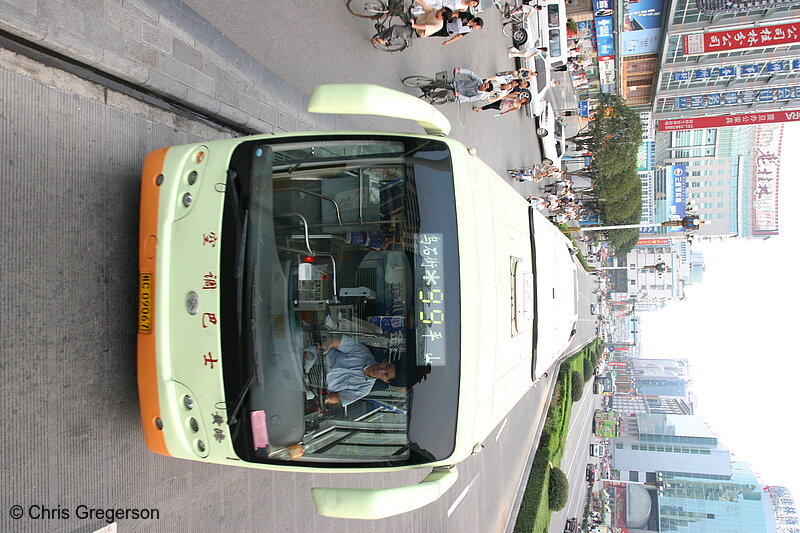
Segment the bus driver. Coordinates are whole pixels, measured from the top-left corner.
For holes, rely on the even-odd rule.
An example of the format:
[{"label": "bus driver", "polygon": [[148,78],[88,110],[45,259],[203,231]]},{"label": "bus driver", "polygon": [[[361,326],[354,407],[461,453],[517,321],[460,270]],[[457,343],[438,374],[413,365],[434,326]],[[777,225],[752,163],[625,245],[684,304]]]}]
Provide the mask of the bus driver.
[{"label": "bus driver", "polygon": [[323,344],[323,354],[327,354],[327,374],[326,378],[328,393],[325,399],[325,403],[330,404],[341,403],[345,407],[368,394],[372,389],[377,379],[388,383],[396,377],[396,369],[394,364],[388,361],[377,363],[373,355],[365,345],[358,343],[347,335],[336,335],[326,340]]}]

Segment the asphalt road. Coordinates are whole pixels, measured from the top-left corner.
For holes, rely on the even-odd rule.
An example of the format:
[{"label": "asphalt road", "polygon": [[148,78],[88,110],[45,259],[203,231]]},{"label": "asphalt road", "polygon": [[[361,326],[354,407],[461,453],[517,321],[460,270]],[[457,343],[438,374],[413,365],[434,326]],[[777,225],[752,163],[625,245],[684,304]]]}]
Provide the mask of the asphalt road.
[{"label": "asphalt road", "polygon": [[[240,0],[221,10],[217,0],[187,0],[187,4],[246,51],[278,75],[307,93],[320,83],[373,83],[415,94],[415,89],[403,86],[400,79],[415,74],[429,75],[457,67],[465,67],[483,76],[514,68],[513,60],[506,55],[511,39],[502,35],[499,10],[491,8],[480,15],[486,21],[486,27],[450,45],[443,45],[441,38],[415,39],[411,47],[399,54],[376,51],[369,42],[375,32],[373,21],[352,16],[342,0],[330,2],[299,0],[288,2],[271,2],[267,10],[259,0]],[[474,113],[469,105],[452,103],[439,107],[454,125],[450,136],[469,146],[478,147],[480,157],[498,172],[539,161],[539,147],[533,121],[522,112],[496,118],[490,112]],[[405,121],[364,117],[356,123],[371,128],[390,127],[418,131],[418,127]]]},{"label": "asphalt road", "polygon": [[599,396],[592,393],[593,380],[589,380],[585,387],[583,396],[579,402],[573,404],[565,451],[561,466],[568,479],[570,488],[568,502],[563,509],[551,515],[549,533],[562,533],[566,520],[572,517],[582,518],[586,502],[586,494],[588,483],[585,478],[587,465],[590,461],[589,452],[589,446],[592,440],[591,428],[595,409],[599,407],[601,402]]},{"label": "asphalt road", "polygon": [[[55,89],[20,75],[0,62],[1,170],[2,269],[2,391],[0,408],[7,418],[0,469],[4,492],[0,521],[1,531],[93,531],[107,524],[103,518],[80,518],[77,508],[155,508],[159,519],[118,521],[120,531],[402,531],[406,532],[497,531],[504,529],[538,422],[546,406],[548,380],[537,385],[490,437],[483,452],[461,464],[459,482],[439,501],[418,511],[374,523],[326,519],[315,514],[308,490],[313,486],[383,487],[417,483],[426,471],[379,475],[286,474],[215,466],[161,457],[146,451],[142,443],[135,382],[136,243],[139,174],[143,155],[156,148],[220,135],[181,119],[140,106],[114,94],[58,75]],[[420,41],[404,54],[380,54],[369,46],[370,23],[350,16],[343,4],[283,3],[266,10],[259,2],[239,2],[223,11],[214,3],[189,2],[221,28],[244,47],[305,91],[320,81],[390,81],[412,73],[430,73],[454,66],[468,66],[479,72],[492,72],[512,66],[503,54],[508,42],[499,32],[496,12],[488,14],[489,28],[449,47]],[[521,113],[498,120],[450,103],[443,109],[455,126],[453,136],[479,148],[480,155],[498,170],[538,161],[532,121]],[[594,327],[580,322],[576,345],[589,340]],[[27,515],[15,521],[8,511],[12,505],[22,505]],[[581,292],[591,291],[591,278],[581,281]],[[529,184],[515,186],[526,193]]]}]

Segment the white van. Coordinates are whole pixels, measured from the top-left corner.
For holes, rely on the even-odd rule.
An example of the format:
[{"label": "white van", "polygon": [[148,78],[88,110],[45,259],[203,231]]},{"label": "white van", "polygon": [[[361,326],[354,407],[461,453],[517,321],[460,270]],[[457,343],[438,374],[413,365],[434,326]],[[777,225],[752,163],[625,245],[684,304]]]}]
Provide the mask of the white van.
[{"label": "white van", "polygon": [[538,3],[544,7],[540,10],[534,10],[526,19],[524,26],[525,38],[515,42],[515,46],[525,45],[530,48],[536,46],[544,46],[548,48],[550,67],[557,67],[567,64],[567,46],[566,9],[564,0],[546,0]]}]

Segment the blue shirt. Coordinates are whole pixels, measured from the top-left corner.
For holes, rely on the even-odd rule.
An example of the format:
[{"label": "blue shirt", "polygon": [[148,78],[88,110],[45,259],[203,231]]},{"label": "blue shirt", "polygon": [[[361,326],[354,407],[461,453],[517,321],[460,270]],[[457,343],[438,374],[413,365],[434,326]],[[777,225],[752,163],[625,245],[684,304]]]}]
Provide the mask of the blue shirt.
[{"label": "blue shirt", "polygon": [[376,380],[366,375],[364,369],[377,363],[367,347],[362,344],[358,343],[348,336],[343,335],[338,348],[330,350],[327,356],[328,371],[327,376],[327,389],[331,392],[337,392],[344,407],[367,395],[370,392]]}]

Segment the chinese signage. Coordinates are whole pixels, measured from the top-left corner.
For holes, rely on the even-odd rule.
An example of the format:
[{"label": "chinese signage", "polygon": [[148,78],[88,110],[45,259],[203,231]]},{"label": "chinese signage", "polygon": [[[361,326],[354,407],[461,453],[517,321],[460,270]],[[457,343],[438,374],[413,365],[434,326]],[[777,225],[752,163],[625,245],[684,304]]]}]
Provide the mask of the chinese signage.
[{"label": "chinese signage", "polygon": [[[667,210],[670,220],[679,220],[685,216],[686,192],[686,185],[687,165],[668,165],[667,181],[666,202]],[[683,227],[677,227],[671,226],[666,229],[671,232],[683,231]]]},{"label": "chinese signage", "polygon": [[783,24],[777,25],[756,27],[748,29],[743,29],[687,35],[683,39],[683,55],[695,55],[782,45],[800,42],[800,24]]},{"label": "chinese signage", "polygon": [[753,188],[751,202],[752,229],[753,235],[778,235],[778,186],[783,126],[782,123],[756,126],[755,131],[753,166]]},{"label": "chinese signage", "polygon": [[796,68],[790,68],[790,62],[778,60],[753,64],[730,65],[717,67],[704,67],[691,70],[671,72],[671,81],[677,82],[706,79],[728,78],[737,76],[742,77],[756,76],[761,74],[786,72],[800,69],[800,65]]},{"label": "chinese signage", "polygon": [[642,140],[646,142],[655,140],[655,133],[654,122],[652,119],[652,112],[640,112],[640,118],[642,125],[642,129],[643,133]]},{"label": "chinese signage", "polygon": [[597,54],[599,58],[608,57],[613,57],[615,53],[614,45],[613,22],[613,17],[609,16],[595,17],[595,27],[597,46]]},{"label": "chinese signage", "polygon": [[702,117],[678,119],[670,119],[660,120],[658,126],[658,130],[662,132],[731,126],[752,125],[796,121],[800,121],[800,110],[794,110],[792,111],[774,111],[759,113]]},{"label": "chinese signage", "polygon": [[609,523],[614,528],[618,528],[627,530],[627,487],[626,483],[619,481],[614,481],[604,480],[603,483],[605,492],[609,497],[610,512]]},{"label": "chinese signage", "polygon": [[643,239],[639,239],[636,246],[662,246],[671,244],[671,240],[667,238],[647,238]]},{"label": "chinese signage", "polygon": [[598,68],[602,92],[613,92],[613,86],[615,82],[616,71],[615,66],[615,61],[612,59],[606,59],[598,61]]}]

